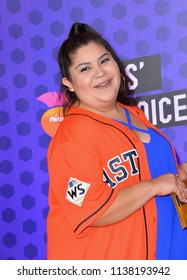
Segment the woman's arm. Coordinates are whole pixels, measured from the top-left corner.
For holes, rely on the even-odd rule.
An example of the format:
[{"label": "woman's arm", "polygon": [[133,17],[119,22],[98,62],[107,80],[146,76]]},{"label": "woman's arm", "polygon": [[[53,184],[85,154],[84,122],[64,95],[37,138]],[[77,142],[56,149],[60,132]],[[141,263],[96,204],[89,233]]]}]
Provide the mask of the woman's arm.
[{"label": "woman's arm", "polygon": [[164,196],[172,193],[176,194],[181,202],[187,202],[187,192],[184,185],[182,181],[179,177],[169,173],[158,177],[155,179],[138,183],[131,186],[120,189],[119,193],[115,201],[97,220],[92,223],[92,226],[103,226],[113,224],[118,222],[126,218],[136,211],[142,207],[152,198],[156,196]]}]

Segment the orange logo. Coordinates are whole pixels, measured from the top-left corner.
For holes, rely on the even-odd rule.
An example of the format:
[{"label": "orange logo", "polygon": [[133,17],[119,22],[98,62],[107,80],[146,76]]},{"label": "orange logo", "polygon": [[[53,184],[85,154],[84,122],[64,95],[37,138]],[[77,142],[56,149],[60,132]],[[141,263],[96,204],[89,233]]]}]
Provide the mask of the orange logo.
[{"label": "orange logo", "polygon": [[48,135],[52,137],[54,135],[58,128],[60,124],[63,120],[63,106],[65,102],[64,95],[64,93],[51,92],[47,92],[38,97],[37,100],[38,100],[46,104],[50,109],[47,110],[42,116],[41,121],[41,125],[43,129]]}]

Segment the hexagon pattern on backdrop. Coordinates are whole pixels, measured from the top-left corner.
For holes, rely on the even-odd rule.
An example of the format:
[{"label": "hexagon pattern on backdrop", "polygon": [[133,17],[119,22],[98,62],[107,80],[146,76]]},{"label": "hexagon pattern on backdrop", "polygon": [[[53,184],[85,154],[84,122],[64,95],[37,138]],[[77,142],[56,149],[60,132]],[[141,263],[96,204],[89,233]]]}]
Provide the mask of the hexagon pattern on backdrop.
[{"label": "hexagon pattern on backdrop", "polygon": [[[39,96],[47,92],[58,92],[60,87],[60,79],[56,57],[60,45],[67,36],[71,24],[76,21],[85,22],[91,25],[109,41],[122,59],[130,59],[157,54],[161,55],[162,89],[156,92],[162,94],[167,91],[174,91],[187,88],[187,62],[186,58],[187,50],[187,2],[182,0],[175,1],[157,0],[150,1],[146,0],[134,0],[130,1],[118,0],[73,0],[69,1],[63,0],[30,1],[14,0],[9,0],[0,2],[1,26],[0,49],[0,149],[0,259],[46,259],[46,219],[48,211],[48,177],[46,161],[46,153],[50,138],[41,128],[40,121],[43,114],[48,108],[45,104],[36,100]],[[182,126],[165,128],[164,131],[171,140],[176,148],[180,162],[186,158],[187,148],[186,124]],[[146,95],[155,93],[149,91]]]}]

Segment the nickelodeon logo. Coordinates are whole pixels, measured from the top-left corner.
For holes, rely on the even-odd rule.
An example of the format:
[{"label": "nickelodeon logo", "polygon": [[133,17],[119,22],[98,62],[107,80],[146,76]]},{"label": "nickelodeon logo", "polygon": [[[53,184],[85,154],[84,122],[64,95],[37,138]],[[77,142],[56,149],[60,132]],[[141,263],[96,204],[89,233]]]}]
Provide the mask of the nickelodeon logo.
[{"label": "nickelodeon logo", "polygon": [[38,97],[37,100],[38,100],[46,104],[47,105],[49,109],[42,115],[41,121],[41,125],[43,129],[48,135],[52,137],[54,135],[58,128],[60,124],[63,120],[63,106],[65,102],[64,95],[63,93],[51,92],[47,92]]}]

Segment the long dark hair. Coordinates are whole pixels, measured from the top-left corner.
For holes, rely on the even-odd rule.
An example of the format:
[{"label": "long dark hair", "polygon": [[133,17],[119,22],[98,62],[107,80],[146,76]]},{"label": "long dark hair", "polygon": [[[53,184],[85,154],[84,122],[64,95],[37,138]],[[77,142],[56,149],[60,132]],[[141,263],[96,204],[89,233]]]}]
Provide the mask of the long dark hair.
[{"label": "long dark hair", "polygon": [[[58,62],[59,66],[62,76],[67,78],[71,82],[71,77],[69,72],[69,68],[72,64],[71,56],[81,47],[93,42],[97,44],[105,47],[110,53],[118,65],[120,71],[121,77],[126,77],[124,64],[122,62],[108,42],[98,33],[92,28],[86,24],[82,23],[74,23],[71,28],[68,38],[64,41],[59,50],[58,55]],[[127,97],[125,81],[127,79],[121,79],[121,82],[118,95],[116,100],[125,105],[136,105],[137,103],[136,99]],[[70,92],[66,88],[66,95],[68,95],[69,104],[73,104],[77,99],[76,93]]]}]

